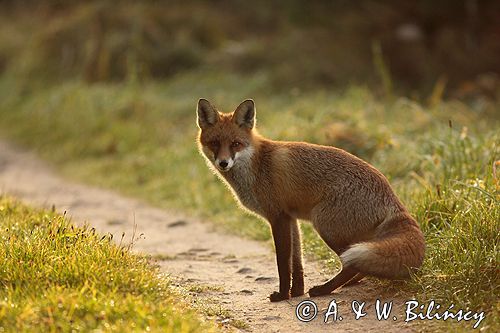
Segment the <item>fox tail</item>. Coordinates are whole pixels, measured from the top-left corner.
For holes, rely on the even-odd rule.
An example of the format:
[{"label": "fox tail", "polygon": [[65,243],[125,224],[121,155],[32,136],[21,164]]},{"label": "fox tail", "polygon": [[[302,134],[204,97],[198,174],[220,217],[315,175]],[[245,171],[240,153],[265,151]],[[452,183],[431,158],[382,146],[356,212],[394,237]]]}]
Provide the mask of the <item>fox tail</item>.
[{"label": "fox tail", "polygon": [[423,261],[425,252],[425,243],[423,235],[417,223],[410,215],[405,213],[385,221],[377,227],[374,239],[369,241],[357,243],[348,248],[340,257],[344,267],[351,267],[362,273],[379,277],[396,279],[409,277],[411,271],[420,267]]}]

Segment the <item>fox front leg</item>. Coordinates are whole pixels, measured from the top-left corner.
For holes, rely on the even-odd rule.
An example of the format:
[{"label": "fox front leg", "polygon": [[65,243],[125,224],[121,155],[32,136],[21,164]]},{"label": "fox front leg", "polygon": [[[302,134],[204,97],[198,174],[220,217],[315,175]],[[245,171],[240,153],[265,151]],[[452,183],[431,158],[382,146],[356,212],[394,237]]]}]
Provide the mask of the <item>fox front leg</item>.
[{"label": "fox front leg", "polygon": [[292,281],[291,296],[294,297],[300,296],[304,294],[304,273],[302,257],[302,253],[301,238],[299,226],[297,220],[292,220],[291,224],[292,234]]},{"label": "fox front leg", "polygon": [[275,302],[290,299],[291,277],[292,251],[292,219],[287,216],[282,216],[279,218],[272,220],[271,225],[272,232],[276,250],[276,254],[279,277],[279,292],[273,292],[269,297],[271,302]]}]

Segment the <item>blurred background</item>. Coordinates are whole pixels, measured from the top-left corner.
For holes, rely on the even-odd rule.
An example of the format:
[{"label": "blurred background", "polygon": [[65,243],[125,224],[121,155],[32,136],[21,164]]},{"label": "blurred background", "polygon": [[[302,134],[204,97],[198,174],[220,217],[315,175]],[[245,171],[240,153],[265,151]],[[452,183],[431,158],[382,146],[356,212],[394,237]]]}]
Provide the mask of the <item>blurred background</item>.
[{"label": "blurred background", "polygon": [[68,1],[55,0],[33,1],[4,1],[0,5],[0,73],[11,72],[34,79],[53,82],[79,78],[88,83],[130,80],[167,80],[173,76],[202,69],[231,72],[246,75],[260,73],[268,77],[270,87],[277,90],[345,87],[350,84],[363,84],[382,94],[397,92],[419,98],[427,97],[437,86],[452,97],[469,97],[476,93],[492,95],[499,84],[500,60],[500,2],[493,0],[346,1],[267,0],[243,1],[216,0],[212,1]]}]

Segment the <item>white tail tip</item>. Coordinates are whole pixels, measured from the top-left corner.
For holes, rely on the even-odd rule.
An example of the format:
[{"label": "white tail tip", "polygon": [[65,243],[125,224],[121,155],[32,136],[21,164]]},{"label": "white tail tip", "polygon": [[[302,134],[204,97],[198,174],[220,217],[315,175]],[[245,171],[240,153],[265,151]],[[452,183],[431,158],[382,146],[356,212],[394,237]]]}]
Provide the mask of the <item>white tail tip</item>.
[{"label": "white tail tip", "polygon": [[367,259],[367,258],[373,250],[368,243],[359,243],[353,245],[340,256],[341,261],[344,266],[348,266],[356,262],[360,259]]}]

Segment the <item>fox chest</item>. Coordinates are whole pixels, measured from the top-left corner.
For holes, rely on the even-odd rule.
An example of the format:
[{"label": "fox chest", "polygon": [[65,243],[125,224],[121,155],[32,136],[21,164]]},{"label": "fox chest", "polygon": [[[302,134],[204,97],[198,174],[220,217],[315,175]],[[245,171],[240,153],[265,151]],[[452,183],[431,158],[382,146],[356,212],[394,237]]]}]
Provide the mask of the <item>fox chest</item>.
[{"label": "fox chest", "polygon": [[254,191],[255,179],[250,175],[243,173],[235,173],[227,180],[235,196],[238,200],[243,206],[251,211],[261,215],[263,214],[263,207],[258,197]]},{"label": "fox chest", "polygon": [[245,191],[239,191],[235,190],[235,193],[238,199],[243,206],[248,209],[254,212],[262,215],[262,207],[261,205],[254,195]]}]

